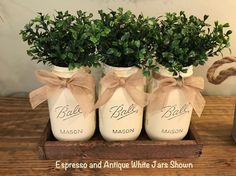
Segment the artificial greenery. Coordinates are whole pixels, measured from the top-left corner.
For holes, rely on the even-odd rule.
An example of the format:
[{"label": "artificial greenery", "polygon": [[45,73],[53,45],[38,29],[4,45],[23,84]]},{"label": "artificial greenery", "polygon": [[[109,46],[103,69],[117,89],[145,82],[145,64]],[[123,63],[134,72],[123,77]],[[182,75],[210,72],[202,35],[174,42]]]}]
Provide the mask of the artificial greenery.
[{"label": "artificial greenery", "polygon": [[[119,67],[124,67],[135,66],[147,68],[154,68],[156,64],[153,64],[153,50],[151,41],[148,39],[154,34],[153,25],[157,23],[156,18],[150,18],[140,15],[137,17],[130,11],[124,11],[121,7],[115,11],[110,9],[111,10],[107,13],[101,10],[99,11],[100,19],[95,21],[96,26],[100,31],[96,37],[99,42],[97,49],[98,53],[101,57],[102,62],[112,66]],[[146,69],[146,72],[150,71]]]},{"label": "artificial greenery", "polygon": [[175,13],[167,13],[164,17],[160,17],[160,21],[155,34],[153,37],[155,45],[156,55],[157,62],[166,67],[171,72],[176,75],[180,72],[185,72],[188,71],[183,68],[191,65],[195,66],[202,65],[207,61],[208,57],[214,56],[218,56],[224,48],[228,48],[230,46],[229,41],[229,36],[232,32],[231,30],[225,31],[225,28],[229,27],[229,23],[221,24],[216,21],[212,27],[205,21],[209,18],[206,14],[202,20],[194,16],[186,17],[185,13],[182,10],[179,15]]},{"label": "artificial greenery", "polygon": [[102,62],[115,67],[127,67],[134,66],[141,67],[144,71],[144,75],[149,75],[151,70],[158,70],[157,62],[167,68],[171,72],[176,75],[180,72],[186,72],[185,67],[192,65],[194,66],[203,65],[209,57],[219,55],[224,48],[229,48],[229,36],[232,32],[231,30],[225,31],[225,28],[229,27],[228,22],[222,25],[217,22],[212,27],[206,21],[208,17],[206,14],[202,20],[194,16],[187,17],[182,10],[178,16],[176,13],[167,13],[164,17],[156,18],[155,17],[149,18],[142,15],[136,16],[130,11],[124,11],[121,7],[115,11],[111,10],[107,13],[101,10],[99,11],[100,19],[94,20],[91,19],[93,15],[80,11],[75,15],[68,14],[68,11],[64,12],[59,11],[53,19],[48,15],[40,14],[29,22],[20,33],[24,41],[27,41],[30,46],[27,52],[33,59],[41,62],[69,68],[84,66],[95,66],[99,65],[98,56]]},{"label": "artificial greenery", "polygon": [[58,11],[56,15],[53,18],[48,15],[44,15],[41,13],[35,18],[30,21],[24,28],[20,33],[22,35],[23,41],[27,41],[31,48],[27,50],[27,54],[32,57],[32,59],[45,64],[52,64],[57,66],[73,68],[83,66],[95,66],[99,63],[94,54],[96,49],[95,44],[92,27],[92,14],[85,14],[87,12],[77,11],[77,15],[71,15],[68,11],[64,12]]}]

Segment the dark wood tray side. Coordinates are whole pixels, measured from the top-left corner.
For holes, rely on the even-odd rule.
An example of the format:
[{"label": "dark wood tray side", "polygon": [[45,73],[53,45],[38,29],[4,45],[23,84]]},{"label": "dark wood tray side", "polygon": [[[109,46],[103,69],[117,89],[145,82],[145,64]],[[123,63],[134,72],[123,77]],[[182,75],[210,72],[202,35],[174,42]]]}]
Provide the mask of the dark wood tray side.
[{"label": "dark wood tray side", "polygon": [[50,124],[50,121],[47,122],[49,123],[47,123],[45,128],[39,141],[38,149],[39,153],[39,158],[42,159],[47,159],[47,158],[45,154],[45,144],[47,140],[51,138],[50,135],[52,135]]},{"label": "dark wood tray side", "polygon": [[53,136],[50,126],[50,122],[49,121],[43,133],[39,143],[39,153],[40,159],[78,159],[91,160],[95,159],[106,160],[131,160],[140,159],[144,160],[153,159],[176,158],[189,158],[200,157],[203,146],[197,133],[193,125],[190,125],[190,129],[185,139],[177,141],[158,141],[150,140],[147,136],[144,129],[138,139],[134,141],[108,142],[104,141],[101,136],[98,130],[95,133],[91,140],[82,142],[71,142],[57,141]]}]

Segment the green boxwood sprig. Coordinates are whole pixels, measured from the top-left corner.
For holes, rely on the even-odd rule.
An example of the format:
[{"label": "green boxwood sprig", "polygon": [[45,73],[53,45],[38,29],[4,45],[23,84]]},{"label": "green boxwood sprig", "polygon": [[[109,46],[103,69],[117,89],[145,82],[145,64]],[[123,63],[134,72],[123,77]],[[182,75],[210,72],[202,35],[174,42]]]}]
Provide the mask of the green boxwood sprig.
[{"label": "green boxwood sprig", "polygon": [[97,66],[99,62],[96,58],[95,52],[96,48],[94,44],[93,38],[92,21],[91,19],[93,15],[91,14],[86,15],[86,12],[78,11],[76,15],[72,15],[67,11],[64,12],[58,11],[56,15],[53,18],[48,15],[44,15],[41,13],[24,26],[24,28],[20,33],[24,41],[26,41],[31,47],[27,50],[27,54],[32,57],[32,60],[37,60],[38,63],[42,62],[45,64],[53,64],[57,66],[73,68],[83,66]]},{"label": "green boxwood sprig", "polygon": [[196,18],[198,17],[191,15],[188,18],[182,10],[179,15],[175,13],[167,13],[164,17],[160,17],[160,21],[158,26],[159,30],[156,30],[155,38],[153,38],[154,42],[156,61],[167,68],[171,72],[176,75],[180,72],[185,72],[188,71],[183,68],[191,65],[195,66],[202,65],[207,61],[208,57],[218,56],[224,48],[229,48],[230,44],[229,40],[229,36],[233,31],[224,29],[229,27],[229,23],[221,24],[215,22],[214,26],[212,26],[206,22],[208,18],[207,14],[202,19]]},{"label": "green boxwood sprig", "polygon": [[154,49],[153,50],[152,40],[150,40],[150,36],[154,35],[154,27],[157,23],[157,18],[151,18],[140,15],[137,17],[130,11],[124,11],[121,7],[117,11],[111,10],[107,13],[101,10],[99,11],[100,17],[95,23],[100,30],[100,35],[96,38],[99,42],[98,47],[98,53],[101,57],[101,61],[109,65],[117,67],[125,67],[136,66],[144,68],[144,73],[148,75],[149,73],[149,68],[153,68],[157,65],[153,63]]}]

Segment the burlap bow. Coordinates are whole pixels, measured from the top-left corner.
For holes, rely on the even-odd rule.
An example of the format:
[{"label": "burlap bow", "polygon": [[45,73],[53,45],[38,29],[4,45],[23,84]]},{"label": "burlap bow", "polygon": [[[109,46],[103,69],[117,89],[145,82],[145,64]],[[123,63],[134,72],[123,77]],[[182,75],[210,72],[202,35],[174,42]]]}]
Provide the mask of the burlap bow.
[{"label": "burlap bow", "polygon": [[160,81],[159,87],[155,90],[154,90],[149,99],[150,102],[149,107],[149,111],[152,112],[158,109],[163,107],[165,104],[166,99],[168,96],[171,90],[176,89],[176,88],[181,89],[184,94],[186,98],[191,104],[195,111],[198,116],[200,117],[205,105],[205,101],[203,97],[200,92],[201,91],[203,90],[204,86],[204,82],[203,78],[191,76],[191,77],[184,78],[181,80],[177,80],[173,78],[165,77],[159,77],[161,76],[157,74],[153,76],[155,77],[154,78],[161,80]]},{"label": "burlap bow", "polygon": [[105,91],[100,95],[95,105],[95,109],[105,104],[112,96],[118,87],[123,87],[127,92],[134,102],[140,106],[143,107],[147,104],[147,94],[143,91],[138,90],[136,87],[137,86],[144,86],[145,84],[145,79],[141,72],[142,71],[139,71],[133,74],[128,77],[118,77],[114,72],[110,72],[103,77],[100,82],[101,86],[104,87],[105,87]]},{"label": "burlap bow", "polygon": [[75,74],[70,78],[61,78],[51,72],[44,70],[39,70],[35,73],[38,80],[45,85],[29,93],[30,101],[31,105],[33,109],[46,100],[56,92],[60,90],[59,89],[67,87],[70,90],[77,101],[81,109],[84,114],[90,113],[94,105],[93,99],[89,98],[88,94],[89,95],[93,95],[91,97],[95,96],[93,94],[95,86],[95,81],[94,77],[90,74],[83,72],[78,72]]}]

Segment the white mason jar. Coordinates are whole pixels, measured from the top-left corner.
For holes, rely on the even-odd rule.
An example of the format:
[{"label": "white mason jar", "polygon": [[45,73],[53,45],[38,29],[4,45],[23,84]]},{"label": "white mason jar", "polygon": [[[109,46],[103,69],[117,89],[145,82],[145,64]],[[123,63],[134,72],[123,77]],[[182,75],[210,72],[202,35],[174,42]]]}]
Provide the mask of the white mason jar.
[{"label": "white mason jar", "polygon": [[[85,118],[76,100],[68,88],[62,88],[56,92],[48,99],[48,103],[50,118],[52,132],[54,136],[57,140],[66,141],[82,141],[90,139],[93,135],[95,131],[95,126],[96,120],[95,111],[91,112]],[[88,72],[88,70],[84,68],[70,70],[66,67],[62,67],[54,66],[52,68],[52,72],[56,75],[61,78],[70,78],[77,72]],[[91,101],[95,102],[95,89],[93,95],[88,95]]]},{"label": "white mason jar", "polygon": [[[150,111],[148,104],[146,111],[145,124],[145,130],[147,134],[151,139],[156,140],[179,140],[183,139],[186,135],[188,131],[192,114],[193,107],[192,106],[183,93],[179,88],[175,88],[170,91],[168,96],[166,97],[164,107],[158,107],[156,111]],[[152,78],[148,91],[150,94],[159,87],[159,80]],[[160,66],[159,73],[161,76],[168,77],[174,77],[172,73],[168,71],[164,66]],[[186,67],[187,71],[186,73],[178,73],[183,77],[181,78],[186,78],[192,76],[193,72],[193,66],[188,66],[190,67]]]},{"label": "white mason jar", "polygon": [[[118,87],[111,98],[104,105],[99,108],[99,129],[101,134],[105,140],[110,141],[115,141],[134,140],[138,137],[140,133],[142,128],[143,114],[143,108],[134,102],[127,92],[123,87]],[[109,72],[113,72],[119,77],[128,77],[133,74],[140,70],[136,67],[114,67],[103,64],[103,73],[106,74]],[[141,82],[140,86],[136,86],[136,90],[137,89],[141,91],[144,91],[144,86]],[[100,85],[99,92],[99,96],[105,91],[105,87]]]}]

